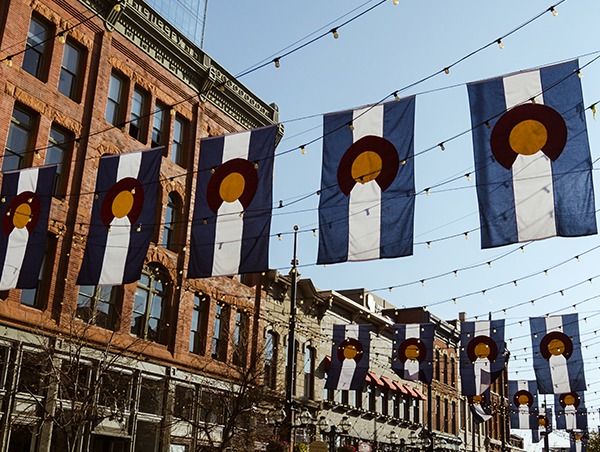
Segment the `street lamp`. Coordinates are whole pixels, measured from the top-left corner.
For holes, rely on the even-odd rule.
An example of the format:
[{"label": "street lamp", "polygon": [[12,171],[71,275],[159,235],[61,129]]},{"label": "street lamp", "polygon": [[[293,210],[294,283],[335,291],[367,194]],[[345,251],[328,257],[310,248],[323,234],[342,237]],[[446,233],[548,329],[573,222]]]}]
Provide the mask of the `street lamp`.
[{"label": "street lamp", "polygon": [[400,442],[400,450],[401,452],[405,452],[404,448],[405,442],[404,438],[399,440],[399,436],[398,435],[395,431],[391,431],[387,436],[388,441],[389,440],[391,449],[393,452],[396,448],[397,443]]},{"label": "street lamp", "polygon": [[332,425],[331,426],[325,416],[321,416],[317,424],[320,431],[323,435],[328,437],[329,440],[330,450],[329,452],[333,452],[335,450],[336,438],[338,435],[338,427],[340,431],[339,435],[340,437],[349,433],[350,429],[352,428],[352,424],[347,416],[344,416],[338,426]]},{"label": "street lamp", "polygon": [[274,425],[275,429],[274,432],[274,436],[278,438],[278,428],[282,425],[285,420],[287,416],[286,412],[284,408],[281,408],[273,413],[271,416],[267,416],[266,420],[268,424]]}]

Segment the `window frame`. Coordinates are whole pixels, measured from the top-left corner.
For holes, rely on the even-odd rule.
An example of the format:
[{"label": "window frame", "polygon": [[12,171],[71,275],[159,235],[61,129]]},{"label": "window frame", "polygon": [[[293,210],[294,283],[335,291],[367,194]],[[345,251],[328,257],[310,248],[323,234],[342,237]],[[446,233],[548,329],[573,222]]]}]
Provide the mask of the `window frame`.
[{"label": "window frame", "polygon": [[[15,105],[11,114],[11,119],[5,147],[3,155],[3,159],[1,172],[4,173],[4,172],[17,170],[27,167],[30,160],[29,152],[33,136],[33,132],[37,118],[37,115],[26,108],[21,107],[21,105]],[[16,129],[25,132],[25,137],[23,149],[19,151],[14,150],[9,146],[11,141],[11,131],[13,134]],[[6,157],[17,157],[19,162],[16,168],[5,168],[6,162],[12,161]],[[29,118],[29,122],[25,123],[16,117],[15,116],[15,112]]]},{"label": "window frame", "polygon": [[[109,330],[115,331],[118,310],[117,306],[120,296],[119,286],[112,286],[110,294],[109,300],[100,300],[99,296],[104,286],[79,285],[78,288],[78,293],[76,313],[77,320]],[[98,316],[99,312],[98,308],[100,302],[109,306],[107,317],[107,326],[99,325],[98,322]],[[84,307],[80,302],[82,296],[88,298],[90,301],[89,309],[91,313],[88,319],[79,316],[79,310]],[[92,294],[80,291],[85,287],[88,288],[88,287],[92,288]]]},{"label": "window frame", "polygon": [[[146,109],[149,97],[148,93],[141,89],[139,86],[135,86],[133,91],[129,125],[129,135],[134,139],[144,144],[147,142],[146,123]],[[139,110],[140,111],[134,112],[134,107],[137,103],[135,97],[137,93],[141,98]],[[137,136],[134,136],[134,131],[137,130]]]},{"label": "window frame", "polygon": [[[72,133],[61,127],[54,124],[51,127],[48,140],[48,147],[46,150],[44,165],[57,165],[57,170],[55,176],[55,180],[53,190],[53,197],[59,199],[63,197],[65,193],[65,174],[66,168],[71,152]],[[53,148],[61,152],[60,162],[49,162],[48,160],[50,153]],[[64,138],[62,143],[58,142],[52,135],[53,132],[62,134]]]},{"label": "window frame", "polygon": [[[171,161],[179,166],[183,167],[184,162],[185,148],[185,140],[187,129],[187,122],[180,115],[176,115],[174,119],[173,134],[172,138],[171,151]],[[180,126],[179,137],[177,137],[176,131],[179,124]]]},{"label": "window frame", "polygon": [[[278,356],[279,336],[275,331],[270,330],[266,332],[267,338],[265,342],[265,361],[264,368],[265,382],[266,386],[272,389],[276,388],[277,380]],[[271,344],[272,349],[269,349],[269,344]]]},{"label": "window frame", "polygon": [[[190,341],[188,349],[190,353],[203,355],[205,354],[206,332],[207,308],[210,298],[206,294],[195,293],[192,308],[192,319],[190,333]],[[194,330],[194,323],[196,323],[196,327]],[[195,303],[197,299],[199,303]]]},{"label": "window frame", "polygon": [[[131,334],[142,339],[152,342],[165,345],[166,341],[165,326],[167,322],[167,313],[171,294],[170,289],[170,278],[167,272],[156,264],[144,265],[140,279],[137,283],[135,298],[138,296],[138,291],[143,291],[146,295],[144,311],[136,311],[136,300],[134,304],[132,311]],[[160,317],[156,317],[153,312],[155,298],[160,298]],[[152,338],[150,324],[154,319],[157,323],[156,338]],[[136,326],[135,323],[138,319],[142,319],[142,323]],[[142,282],[143,277],[148,280],[148,286]],[[157,283],[162,285],[161,289],[156,288]],[[156,266],[156,269],[150,267]],[[134,317],[137,312],[138,316]]]},{"label": "window frame", "polygon": [[248,341],[249,325],[249,316],[243,310],[239,309],[236,311],[234,331],[233,342],[233,364],[241,367],[246,365],[247,357],[247,350],[249,345]]},{"label": "window frame", "polygon": [[[123,103],[126,79],[115,71],[113,70],[110,76],[107,96],[107,100],[104,118],[108,123],[116,127],[121,126],[122,117]],[[117,99],[111,98],[111,87],[114,80],[119,83],[118,90]],[[109,113],[109,105],[113,106],[112,114],[112,118],[108,119],[107,117]]]},{"label": "window frame", "polygon": [[[166,207],[165,208],[165,215],[163,225],[163,229],[162,246],[168,250],[176,252],[177,241],[176,239],[177,231],[176,227],[178,222],[181,208],[181,203],[178,196],[173,192],[168,195]],[[167,217],[170,211],[170,221],[167,222]]]},{"label": "window frame", "polygon": [[315,375],[316,349],[310,345],[305,348],[304,371],[304,397],[305,397],[311,400],[314,399],[315,393],[314,389]]},{"label": "window frame", "polygon": [[[47,63],[50,59],[50,42],[49,38],[53,33],[53,26],[37,15],[33,14],[31,17],[27,34],[26,45],[23,57],[22,67],[23,71],[43,82],[47,82]],[[37,43],[30,42],[30,39],[39,35],[39,33],[35,35],[30,35],[31,26],[34,22],[43,28],[44,28],[44,34],[39,42]],[[34,73],[30,72],[26,67],[31,60],[29,57],[33,52],[36,54],[37,60]]]},{"label": "window frame", "polygon": [[[63,95],[76,102],[79,102],[80,94],[80,88],[82,76],[82,63],[84,55],[84,48],[75,41],[68,38],[64,45],[63,55],[59,77],[59,81],[57,89]],[[67,55],[67,49],[70,48],[77,52],[77,59],[75,65],[75,72],[65,66],[65,59]],[[69,85],[69,93],[67,94],[61,91],[61,83],[64,72],[71,76],[71,82]]]},{"label": "window frame", "polygon": [[220,361],[226,361],[226,325],[227,305],[217,303],[215,309],[212,340],[211,355],[212,359]]},{"label": "window frame", "polygon": [[165,142],[165,134],[167,121],[165,113],[167,108],[167,106],[158,100],[155,103],[155,109],[154,107],[152,126],[151,147],[153,148],[163,146]]}]

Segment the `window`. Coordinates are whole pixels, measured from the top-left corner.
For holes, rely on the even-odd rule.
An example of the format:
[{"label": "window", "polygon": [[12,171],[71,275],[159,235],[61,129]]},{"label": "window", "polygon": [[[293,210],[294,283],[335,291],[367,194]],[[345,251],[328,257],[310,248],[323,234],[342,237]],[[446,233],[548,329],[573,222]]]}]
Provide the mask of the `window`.
[{"label": "window", "polygon": [[328,389],[327,390],[326,383],[328,379],[328,372],[324,372],[324,399],[329,401],[333,401],[334,397],[334,390],[332,389]]},{"label": "window", "polygon": [[69,139],[67,133],[58,128],[53,126],[51,129],[48,144],[48,148],[46,152],[45,165],[57,165],[53,193],[54,197],[60,198],[64,194],[63,186],[64,164],[66,156],[68,153],[68,147],[66,143]]},{"label": "window", "polygon": [[134,91],[133,95],[130,118],[129,133],[131,137],[145,144],[147,138],[144,132],[144,113],[147,96],[138,87]]},{"label": "window", "polygon": [[436,396],[436,424],[436,430],[440,431],[441,427],[441,401],[440,396]]},{"label": "window", "polygon": [[47,279],[46,274],[51,271],[50,268],[52,257],[54,253],[52,252],[55,242],[54,238],[48,237],[47,238],[45,250],[36,287],[32,289],[23,289],[21,292],[21,296],[20,300],[21,304],[40,309],[42,309],[44,304],[44,298],[43,296],[45,291]]},{"label": "window", "polygon": [[131,394],[132,379],[132,375],[124,371],[112,370],[104,372],[101,376],[101,386],[99,396],[99,403],[103,406],[113,408],[117,408],[122,410],[129,411],[129,406]]},{"label": "window", "polygon": [[45,58],[48,52],[48,42],[45,42],[48,38],[50,34],[49,27],[36,18],[32,17],[28,33],[26,48],[24,55],[22,67],[26,72],[41,80],[45,78]]},{"label": "window", "polygon": [[119,291],[117,286],[80,286],[77,304],[76,314],[77,318],[87,323],[93,324],[102,328],[114,330],[116,322],[116,304],[118,297]]},{"label": "window", "polygon": [[161,424],[143,421],[138,421],[137,424],[134,452],[157,452],[159,447],[159,437],[161,430],[160,425]]},{"label": "window", "polygon": [[173,413],[176,418],[184,419],[188,419],[192,418],[193,414],[194,398],[194,389],[190,387],[177,385],[175,388],[175,392]]},{"label": "window", "polygon": [[223,306],[219,304],[216,305],[213,333],[212,352],[212,358],[217,360],[224,361],[226,349],[225,344],[225,324],[224,320],[225,316],[225,310]]},{"label": "window", "polygon": [[248,339],[248,316],[242,311],[238,310],[236,313],[235,327],[234,332],[234,350],[233,363],[238,366],[244,366],[246,362],[247,351],[249,346]]},{"label": "window", "polygon": [[456,403],[454,400],[451,405],[451,432],[454,436],[456,433]]},{"label": "window", "polygon": [[64,51],[60,75],[58,87],[59,92],[72,100],[77,101],[79,90],[79,79],[81,55],[82,53],[79,48],[69,41],[67,41],[64,47]]},{"label": "window", "polygon": [[105,115],[105,120],[114,126],[119,124],[121,117],[121,111],[123,84],[123,80],[112,72],[109,84],[108,97]]},{"label": "window", "polygon": [[400,407],[401,399],[399,395],[397,394],[393,394],[392,398],[393,406],[393,417],[397,419],[400,419]]},{"label": "window", "polygon": [[153,265],[152,268],[145,266],[137,286],[133,310],[131,333],[136,336],[153,342],[164,343],[165,340],[164,329],[166,322],[166,317],[168,294],[167,284],[169,279],[168,275],[161,269]]},{"label": "window", "polygon": [[192,316],[192,321],[190,337],[189,351],[198,354],[204,354],[205,320],[205,313],[208,297],[202,294],[194,294],[194,302]]},{"label": "window", "polygon": [[413,406],[413,421],[416,423],[420,423],[420,405],[418,400],[414,399],[413,400],[412,402]]},{"label": "window", "polygon": [[176,117],[174,123],[173,138],[171,150],[171,156],[172,162],[180,166],[183,166],[184,148],[185,124],[179,117]]},{"label": "window", "polygon": [[387,390],[382,388],[380,393],[381,399],[381,414],[384,415],[388,415],[388,401]]},{"label": "window", "polygon": [[449,423],[448,425],[449,419],[449,403],[447,399],[445,400],[444,401],[443,413],[444,425],[444,432],[448,433],[449,429]]},{"label": "window", "polygon": [[164,116],[164,112],[166,108],[163,104],[157,101],[155,106],[153,123],[152,136],[152,148],[160,146],[164,144],[164,135],[165,125]]},{"label": "window", "polygon": [[443,373],[444,371],[443,380],[444,384],[448,384],[448,362],[447,355],[444,354],[443,357]]},{"label": "window", "polygon": [[43,395],[45,387],[45,377],[48,372],[45,364],[46,362],[46,357],[40,353],[24,351],[22,356],[20,374],[18,385],[18,392],[34,395]]},{"label": "window", "polygon": [[439,381],[441,380],[440,376],[440,355],[439,350],[436,350],[435,353],[435,378]]},{"label": "window", "polygon": [[[314,397],[314,383],[315,361],[315,349],[312,347],[306,347],[304,365],[304,397],[311,399],[315,398]],[[355,393],[358,391],[352,391]]]},{"label": "window", "polygon": [[454,388],[456,386],[455,361],[454,357],[452,357],[450,361],[450,376],[451,384]]},{"label": "window", "polygon": [[369,411],[375,412],[376,410],[376,390],[375,386],[373,386],[369,385],[367,388],[369,404]]},{"label": "window", "polygon": [[141,383],[139,403],[139,411],[152,414],[159,415],[161,414],[163,405],[164,381],[155,379],[146,378],[142,378]]},{"label": "window", "polygon": [[411,405],[409,401],[405,398],[402,399],[402,400],[404,407],[404,420],[409,421],[410,421],[410,407]]},{"label": "window", "polygon": [[2,172],[21,169],[25,167],[27,162],[27,152],[32,133],[33,121],[33,117],[29,114],[16,107],[13,110],[12,117],[7,139],[2,166]]},{"label": "window", "polygon": [[[278,335],[272,331],[268,331],[265,346],[265,383],[267,387],[275,389],[276,387],[277,359],[278,359]],[[325,399],[327,399],[327,390],[325,390]]]},{"label": "window", "polygon": [[352,393],[352,406],[356,407],[357,408],[361,408],[362,406],[362,391],[358,390],[351,391]]},{"label": "window", "polygon": [[180,207],[180,204],[176,196],[173,193],[168,196],[168,202],[166,206],[163,231],[162,246],[172,251],[175,251],[176,243],[176,226],[178,219]]}]

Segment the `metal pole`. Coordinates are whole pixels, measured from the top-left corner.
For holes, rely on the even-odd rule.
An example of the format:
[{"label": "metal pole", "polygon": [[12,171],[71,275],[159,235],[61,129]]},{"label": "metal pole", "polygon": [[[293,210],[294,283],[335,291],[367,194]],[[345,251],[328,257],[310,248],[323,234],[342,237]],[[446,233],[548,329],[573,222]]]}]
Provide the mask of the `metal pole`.
[{"label": "metal pole", "polygon": [[289,326],[288,343],[286,382],[287,387],[286,402],[290,428],[289,431],[289,441],[293,448],[293,428],[294,422],[293,399],[293,393],[295,385],[296,364],[295,359],[295,337],[296,315],[297,271],[297,242],[298,226],[294,226],[294,241],[291,277],[290,318]]},{"label": "metal pole", "polygon": [[[545,452],[549,452],[549,436],[548,427],[546,424],[545,428],[544,443]],[[544,395],[543,411],[543,415],[545,416],[546,408],[546,395]]]},{"label": "metal pole", "polygon": [[[506,367],[505,367],[500,375],[500,393],[501,415],[501,432],[502,448],[502,452],[506,452],[506,432],[505,427],[506,429],[505,408],[504,399],[505,395],[504,386],[504,374]],[[506,362],[505,365],[506,366]]]},{"label": "metal pole", "polygon": [[471,411],[472,427],[472,452],[476,452],[475,443],[475,421],[474,417],[472,412]]},{"label": "metal pole", "polygon": [[432,398],[432,385],[430,381],[427,390],[428,418],[427,423],[428,421],[428,434],[430,442],[428,449],[432,452],[434,448],[433,439],[432,412],[432,407],[433,403]]}]

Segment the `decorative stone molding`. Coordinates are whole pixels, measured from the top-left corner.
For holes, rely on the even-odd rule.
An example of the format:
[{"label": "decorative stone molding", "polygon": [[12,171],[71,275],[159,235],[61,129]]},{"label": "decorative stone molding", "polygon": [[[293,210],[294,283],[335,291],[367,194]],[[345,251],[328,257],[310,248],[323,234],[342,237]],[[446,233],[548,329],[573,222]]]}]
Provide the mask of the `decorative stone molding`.
[{"label": "decorative stone molding", "polygon": [[71,37],[86,47],[91,50],[93,46],[92,40],[79,31],[77,27],[71,28],[78,23],[71,23],[65,20],[45,5],[36,0],[33,0],[31,4],[33,11],[46,19],[57,27],[59,31],[69,29],[67,35]]},{"label": "decorative stone molding", "polygon": [[21,103],[34,110],[42,115],[48,117],[53,122],[57,122],[62,126],[78,135],[81,134],[82,126],[81,124],[62,113],[49,106],[37,98],[22,90],[9,82],[7,82],[5,86],[5,93]]}]

